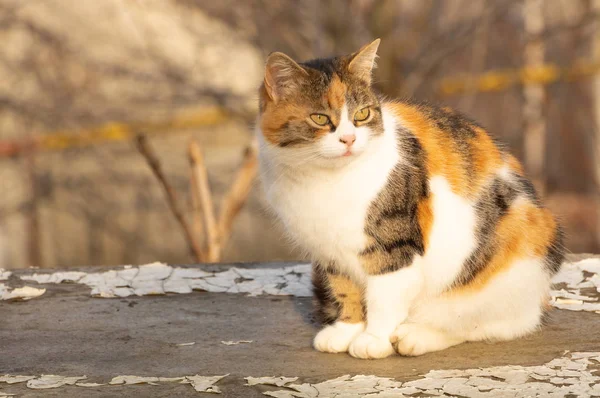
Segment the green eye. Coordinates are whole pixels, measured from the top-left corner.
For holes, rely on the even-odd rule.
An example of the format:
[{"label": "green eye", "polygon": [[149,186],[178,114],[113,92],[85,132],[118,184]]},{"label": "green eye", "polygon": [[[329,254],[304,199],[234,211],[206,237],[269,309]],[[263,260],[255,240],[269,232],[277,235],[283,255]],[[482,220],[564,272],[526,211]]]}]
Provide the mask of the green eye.
[{"label": "green eye", "polygon": [[310,117],[315,124],[322,126],[327,125],[329,122],[329,117],[325,115],[321,114],[314,114],[310,115]]},{"label": "green eye", "polygon": [[370,115],[370,109],[367,107],[364,108],[356,112],[354,116],[354,120],[357,121],[365,121]]}]

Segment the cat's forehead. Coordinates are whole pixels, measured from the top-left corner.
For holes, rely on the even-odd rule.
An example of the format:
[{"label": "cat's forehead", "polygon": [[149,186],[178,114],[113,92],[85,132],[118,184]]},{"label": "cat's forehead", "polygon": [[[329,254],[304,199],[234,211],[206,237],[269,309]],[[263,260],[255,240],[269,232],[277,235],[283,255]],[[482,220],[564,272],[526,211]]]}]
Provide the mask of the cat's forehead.
[{"label": "cat's forehead", "polygon": [[308,61],[301,64],[309,73],[310,78],[308,83],[305,87],[305,99],[316,105],[333,109],[341,109],[344,104],[350,107],[362,105],[370,101],[373,96],[369,86],[363,81],[354,76],[347,71],[348,60],[344,57],[335,57],[337,58],[317,59]]}]

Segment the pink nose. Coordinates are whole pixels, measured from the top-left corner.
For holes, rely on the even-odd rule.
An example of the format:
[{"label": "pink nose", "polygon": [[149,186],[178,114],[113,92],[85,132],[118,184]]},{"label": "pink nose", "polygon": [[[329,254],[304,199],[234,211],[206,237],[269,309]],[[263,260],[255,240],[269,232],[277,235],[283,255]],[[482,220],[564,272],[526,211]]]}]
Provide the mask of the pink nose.
[{"label": "pink nose", "polygon": [[353,144],[356,140],[356,136],[353,134],[347,134],[349,135],[345,135],[341,136],[340,141],[341,142],[345,144],[349,147],[353,145]]}]

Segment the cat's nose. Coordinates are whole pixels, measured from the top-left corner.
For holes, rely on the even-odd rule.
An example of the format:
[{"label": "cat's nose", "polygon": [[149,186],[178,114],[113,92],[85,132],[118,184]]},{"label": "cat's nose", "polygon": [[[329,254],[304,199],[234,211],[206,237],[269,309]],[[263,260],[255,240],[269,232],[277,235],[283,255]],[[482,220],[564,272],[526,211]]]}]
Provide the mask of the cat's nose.
[{"label": "cat's nose", "polygon": [[348,134],[340,137],[340,141],[349,147],[356,141],[356,135],[352,134]]}]

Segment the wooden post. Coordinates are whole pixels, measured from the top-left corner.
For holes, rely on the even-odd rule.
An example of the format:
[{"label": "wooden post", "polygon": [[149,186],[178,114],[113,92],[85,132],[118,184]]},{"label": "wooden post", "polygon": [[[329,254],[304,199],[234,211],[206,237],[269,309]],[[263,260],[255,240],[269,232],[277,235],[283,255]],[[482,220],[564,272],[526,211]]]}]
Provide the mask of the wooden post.
[{"label": "wooden post", "polygon": [[[544,107],[545,89],[543,84],[533,83],[527,83],[522,87],[525,100],[524,109],[524,150],[526,170],[530,176],[535,186],[541,195],[545,195],[545,180],[544,169],[547,134],[544,113]],[[544,0],[525,0],[523,8],[524,29],[528,39],[524,51],[524,63],[526,68],[535,68],[544,64],[545,45],[541,35],[544,29]]]},{"label": "wooden post", "polygon": [[28,261],[30,267],[43,267],[42,256],[40,249],[40,231],[38,205],[38,188],[35,164],[35,152],[27,152],[25,156],[26,170],[30,188],[30,197],[28,209],[29,214],[28,225]]},{"label": "wooden post", "polygon": [[[596,213],[597,215],[595,237],[596,235],[596,241],[600,246],[600,75],[595,73],[593,80],[594,110],[595,123],[594,138],[594,151],[593,151],[595,170],[594,169],[596,188]],[[592,44],[593,58],[596,63],[600,63],[600,21],[596,20],[594,28],[595,28]],[[591,12],[600,13],[600,0],[591,0]]]}]

